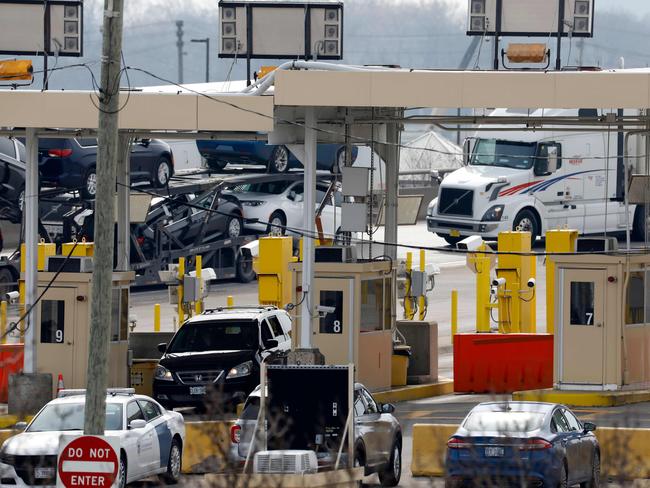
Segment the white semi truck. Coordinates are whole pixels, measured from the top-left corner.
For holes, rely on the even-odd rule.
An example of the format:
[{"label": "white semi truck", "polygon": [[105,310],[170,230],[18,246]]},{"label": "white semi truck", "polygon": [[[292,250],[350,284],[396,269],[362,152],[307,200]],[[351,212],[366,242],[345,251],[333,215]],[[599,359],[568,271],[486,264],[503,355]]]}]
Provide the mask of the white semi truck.
[{"label": "white semi truck", "polygon": [[[487,240],[495,240],[499,232],[513,230],[531,231],[534,239],[550,229],[565,228],[576,229],[582,234],[625,232],[628,220],[624,202],[624,138],[614,125],[611,131],[597,132],[582,130],[570,132],[555,129],[540,131],[529,130],[496,132],[488,130],[478,130],[475,137],[465,141],[465,166],[449,174],[441,181],[438,197],[429,204],[427,215],[428,229],[453,244],[470,235],[478,235]],[[645,159],[638,157],[637,147],[643,147],[635,137],[630,137],[628,142],[630,173],[645,172]],[[629,204],[629,221],[634,237],[643,239],[644,208]],[[532,117],[577,116],[578,110],[545,110],[530,112]],[[498,108],[490,115],[497,116],[526,115]]]}]

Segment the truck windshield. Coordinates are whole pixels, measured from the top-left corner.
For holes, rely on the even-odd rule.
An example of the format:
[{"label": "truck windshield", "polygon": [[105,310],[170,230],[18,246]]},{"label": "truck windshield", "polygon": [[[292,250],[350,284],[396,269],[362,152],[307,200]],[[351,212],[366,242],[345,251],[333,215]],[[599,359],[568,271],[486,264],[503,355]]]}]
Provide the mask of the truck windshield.
[{"label": "truck windshield", "polygon": [[207,323],[189,323],[182,326],[176,334],[170,344],[167,353],[202,352],[211,351],[250,350],[257,350],[259,342],[257,321],[251,320],[221,320]]},{"label": "truck windshield", "polygon": [[528,143],[491,139],[479,139],[475,147],[470,161],[470,165],[477,166],[492,166],[505,167],[517,169],[529,169],[533,166],[537,145],[534,143]]}]

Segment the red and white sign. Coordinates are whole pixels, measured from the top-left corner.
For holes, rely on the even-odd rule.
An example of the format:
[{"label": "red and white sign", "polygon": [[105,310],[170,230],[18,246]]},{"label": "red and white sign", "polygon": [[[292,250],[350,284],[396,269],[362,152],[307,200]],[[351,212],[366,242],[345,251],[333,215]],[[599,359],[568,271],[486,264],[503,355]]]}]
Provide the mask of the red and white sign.
[{"label": "red and white sign", "polygon": [[117,481],[119,470],[119,439],[112,437],[88,436],[62,436],[60,441],[59,450],[57,476],[57,488],[109,488]]}]

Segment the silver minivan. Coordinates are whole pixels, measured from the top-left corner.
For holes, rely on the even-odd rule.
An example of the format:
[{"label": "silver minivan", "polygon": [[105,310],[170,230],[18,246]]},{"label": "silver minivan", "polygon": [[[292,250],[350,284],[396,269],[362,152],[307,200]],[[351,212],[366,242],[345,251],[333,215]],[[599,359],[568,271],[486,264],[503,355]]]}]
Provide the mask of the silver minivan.
[{"label": "silver minivan", "polygon": [[[402,450],[402,433],[400,423],[393,414],[395,407],[391,404],[379,404],[362,384],[356,383],[354,394],[355,452],[355,465],[364,467],[366,476],[374,473],[378,474],[382,486],[392,487],[398,485],[401,476],[402,464],[401,454]],[[260,403],[260,387],[258,386],[248,397],[239,418],[231,428],[231,460],[242,465],[249,453],[252,438],[258,416]],[[335,463],[326,453],[318,453],[319,466],[325,468]],[[254,448],[250,454],[251,460],[261,444],[259,433]]]}]

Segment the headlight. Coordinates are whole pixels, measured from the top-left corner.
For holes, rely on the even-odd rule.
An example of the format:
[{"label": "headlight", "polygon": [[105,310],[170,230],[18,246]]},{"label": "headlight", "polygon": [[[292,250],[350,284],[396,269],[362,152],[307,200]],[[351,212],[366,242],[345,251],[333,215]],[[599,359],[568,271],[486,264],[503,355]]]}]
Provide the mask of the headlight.
[{"label": "headlight", "polygon": [[174,381],[173,376],[171,371],[170,371],[166,368],[164,366],[158,365],[155,370],[154,373],[154,378],[159,380],[168,381]]},{"label": "headlight", "polygon": [[504,205],[497,205],[490,208],[483,216],[482,221],[490,221],[494,222],[497,221],[501,221],[503,214],[504,209]]},{"label": "headlight", "polygon": [[228,373],[226,378],[229,379],[237,378],[247,376],[251,374],[253,366],[252,361],[247,361],[236,366],[230,369]]},{"label": "headlight", "polygon": [[241,201],[242,206],[248,206],[255,207],[260,206],[266,203],[265,201]]}]

